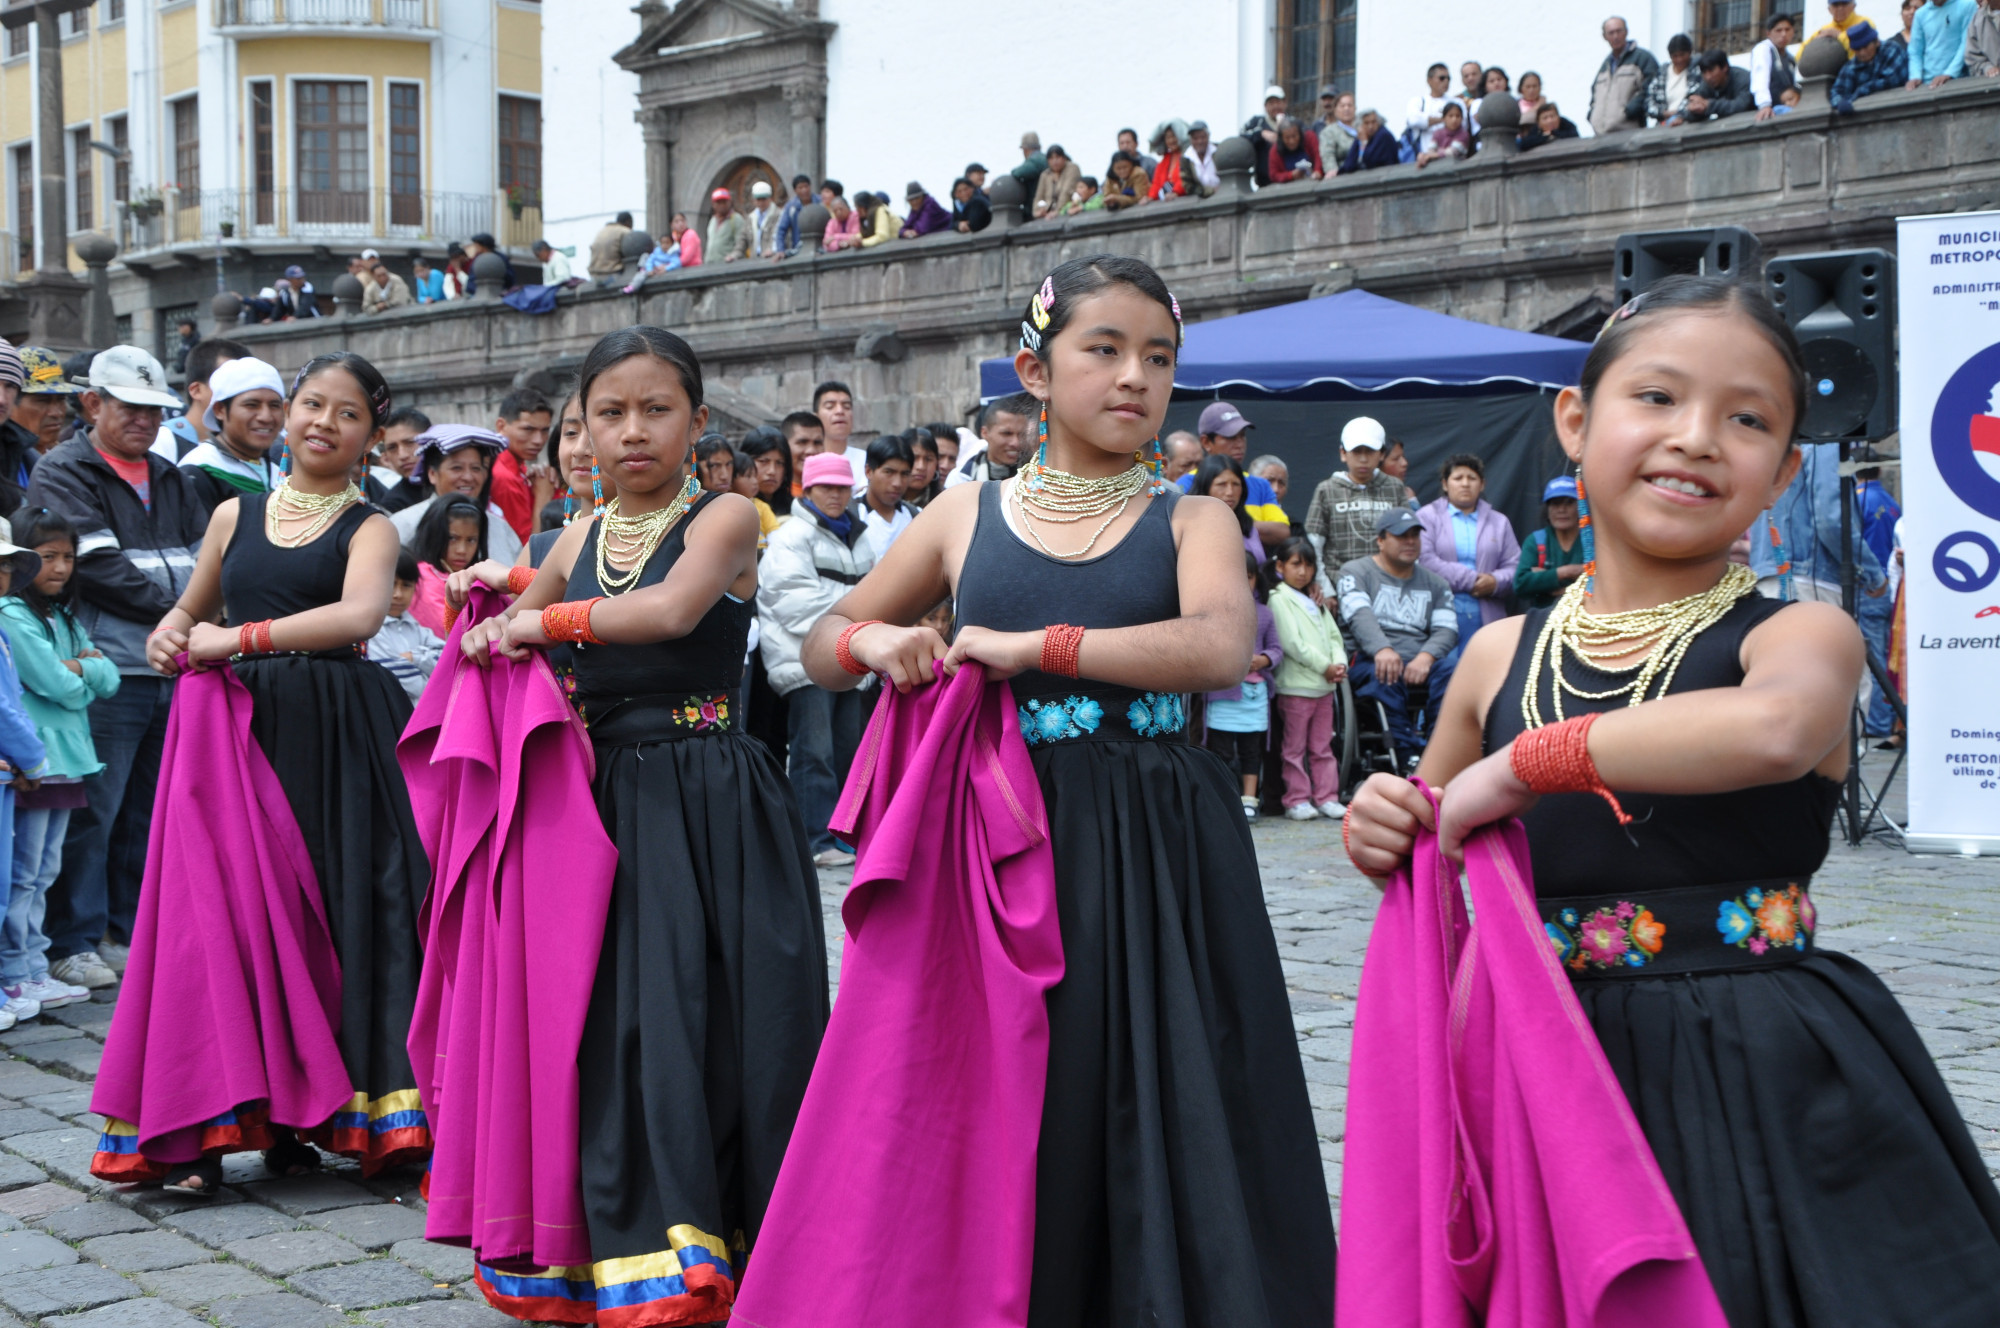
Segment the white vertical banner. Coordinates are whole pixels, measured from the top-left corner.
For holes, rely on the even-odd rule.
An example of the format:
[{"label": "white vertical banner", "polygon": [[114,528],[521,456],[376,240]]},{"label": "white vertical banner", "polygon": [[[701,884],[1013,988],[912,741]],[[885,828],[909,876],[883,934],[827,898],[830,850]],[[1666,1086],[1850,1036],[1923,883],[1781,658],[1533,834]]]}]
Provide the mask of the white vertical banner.
[{"label": "white vertical banner", "polygon": [[1909,702],[1908,844],[1913,851],[2000,854],[2000,211],[1898,219],[1901,456],[1904,487],[1905,673]]}]

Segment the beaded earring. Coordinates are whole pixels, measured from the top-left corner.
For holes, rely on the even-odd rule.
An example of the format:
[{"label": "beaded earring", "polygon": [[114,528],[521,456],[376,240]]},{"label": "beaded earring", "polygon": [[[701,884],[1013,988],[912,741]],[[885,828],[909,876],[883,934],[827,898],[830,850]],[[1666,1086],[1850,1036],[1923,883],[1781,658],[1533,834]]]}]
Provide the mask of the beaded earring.
[{"label": "beaded earring", "polygon": [[569,526],[574,518],[574,492],[566,491],[564,496],[563,515],[563,527]]},{"label": "beaded earring", "polygon": [[1576,481],[1580,531],[1585,559],[1585,569],[1581,577],[1584,597],[1592,595],[1595,570],[1595,553],[1591,517],[1583,480],[1579,469]]},{"label": "beaded earring", "polygon": [[593,498],[593,515],[602,512],[606,505],[598,462],[593,453],[591,470]]},{"label": "beaded earring", "polygon": [[1781,602],[1792,602],[1795,598],[1792,574],[1792,564],[1786,552],[1781,533],[1772,514],[1767,512],[1767,527],[1777,567]]},{"label": "beaded earring", "polygon": [[1144,451],[1143,464],[1151,471],[1152,479],[1149,490],[1152,494],[1157,495],[1164,493],[1167,487],[1164,478],[1164,450],[1157,434]]}]

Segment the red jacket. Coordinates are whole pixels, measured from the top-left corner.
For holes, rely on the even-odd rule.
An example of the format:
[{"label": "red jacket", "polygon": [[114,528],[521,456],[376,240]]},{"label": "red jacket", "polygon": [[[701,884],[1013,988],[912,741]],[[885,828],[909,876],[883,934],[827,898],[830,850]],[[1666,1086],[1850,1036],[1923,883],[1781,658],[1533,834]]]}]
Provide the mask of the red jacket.
[{"label": "red jacket", "polygon": [[494,463],[490,491],[490,500],[500,508],[508,523],[523,542],[527,541],[534,529],[532,491],[526,479],[520,462],[511,450],[503,450]]}]

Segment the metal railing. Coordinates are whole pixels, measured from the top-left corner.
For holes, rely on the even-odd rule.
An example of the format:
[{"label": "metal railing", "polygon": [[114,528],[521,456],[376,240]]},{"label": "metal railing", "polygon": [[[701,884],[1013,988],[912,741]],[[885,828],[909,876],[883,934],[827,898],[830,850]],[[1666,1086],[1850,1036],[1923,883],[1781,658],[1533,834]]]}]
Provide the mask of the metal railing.
[{"label": "metal railing", "polygon": [[256,26],[289,25],[426,29],[436,28],[436,0],[214,0],[216,26]]},{"label": "metal railing", "polygon": [[437,243],[464,240],[474,233],[493,233],[505,247],[526,247],[541,230],[540,208],[524,207],[517,218],[503,196],[438,191],[350,190],[311,190],[286,187],[269,191],[249,190],[163,191],[159,211],[130,212],[125,219],[124,245],[135,252],[174,246],[266,240],[308,240],[316,242],[413,240]]}]

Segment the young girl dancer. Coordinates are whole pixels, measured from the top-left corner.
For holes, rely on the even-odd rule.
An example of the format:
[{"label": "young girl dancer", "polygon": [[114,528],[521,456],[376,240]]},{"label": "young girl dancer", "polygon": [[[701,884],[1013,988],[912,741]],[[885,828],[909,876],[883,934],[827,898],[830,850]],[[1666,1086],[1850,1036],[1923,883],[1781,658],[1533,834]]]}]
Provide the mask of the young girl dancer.
[{"label": "young girl dancer", "polygon": [[[1854,623],[1832,606],[1761,599],[1729,547],[1794,478],[1806,380],[1795,336],[1759,294],[1715,279],[1672,278],[1621,308],[1554,409],[1561,444],[1576,463],[1593,563],[1553,607],[1489,625],[1469,644],[1419,774],[1443,794],[1440,843],[1454,854],[1473,828],[1518,815],[1525,822],[1545,926],[1687,1222],[1728,1319],[1736,1328],[1986,1324],[2000,1270],[2000,1198],[1921,1039],[1879,979],[1850,957],[1816,949],[1810,878],[1826,856],[1863,644]],[[1386,878],[1406,856],[1431,807],[1413,784],[1378,774],[1358,793],[1347,820],[1350,854],[1365,873]]]},{"label": "young girl dancer", "polygon": [[[905,690],[972,659],[1012,685],[1046,799],[1066,972],[1048,998],[1050,1049],[1037,1167],[1035,1250],[1029,1324],[1036,1328],[1173,1323],[1198,1328],[1324,1327],[1332,1318],[1334,1238],[1290,1009],[1236,779],[1216,754],[1186,741],[1183,694],[1236,685],[1250,664],[1255,620],[1236,517],[1220,503],[1182,495],[1159,480],[1156,435],[1167,407],[1181,331],[1177,305],[1156,273],[1139,260],[1101,255],[1063,263],[1042,284],[1028,307],[1016,371],[1044,407],[1034,459],[1013,480],[955,487],[934,500],[869,577],[814,628],[803,657],[818,686],[848,688],[873,671]],[[952,646],[917,621],[948,595],[956,599],[958,634]]]},{"label": "young girl dancer", "polygon": [[[126,1089],[107,1090],[107,1082],[141,1083],[149,1033],[142,1010],[172,1020],[188,979],[176,969],[191,954],[221,954],[201,934],[219,923],[176,903],[188,884],[152,865],[143,889],[159,893],[154,934],[135,937],[134,969],[154,983],[139,1001],[128,979],[109,1036],[94,1108],[109,1116],[92,1173],[113,1180],[163,1179],[175,1192],[212,1196],[219,1182],[221,1154],[259,1146],[273,1175],[297,1174],[318,1167],[318,1155],[300,1136],[361,1161],[365,1172],[425,1155],[430,1140],[405,1048],[418,974],[417,905],[430,875],[394,751],[411,704],[389,672],[364,658],[359,646],[379,629],[388,606],[399,543],[392,523],[366,504],[350,479],[357,461],[377,439],[390,402],[386,383],[367,361],[347,351],[311,359],[295,380],[287,420],[292,472],[274,492],[225,500],[212,516],[190,586],[149,640],[149,662],[173,675],[183,653],[194,670],[227,662],[252,702],[250,732],[274,772],[307,851],[341,973],[336,1040],[353,1096],[327,1120],[263,1120],[264,1103],[237,1103],[218,1120],[156,1137]],[[220,846],[222,834],[169,817],[155,826],[152,855],[157,860],[168,837]],[[252,987],[272,966],[266,955],[243,954],[244,976],[210,980],[201,990]],[[319,1006],[297,1000],[276,1007],[289,1022],[322,1020]],[[215,818],[242,817],[245,809],[216,803]]]},{"label": "young girl dancer", "polygon": [[757,515],[750,501],[732,493],[702,494],[691,469],[692,450],[707,421],[700,366],[686,342],[662,329],[640,326],[605,336],[583,363],[578,392],[590,453],[619,496],[600,516],[571,523],[511,609],[468,630],[461,643],[471,659],[570,643],[578,704],[595,744],[597,804],[619,853],[611,910],[580,1053],[582,1168],[593,1265],[519,1273],[480,1269],[488,1300],[516,1317],[638,1326],[726,1320],[799,1108],[828,1013],[819,893],[797,808],[777,766],[763,746],[737,730],[728,700],[740,682],[756,586]]}]

